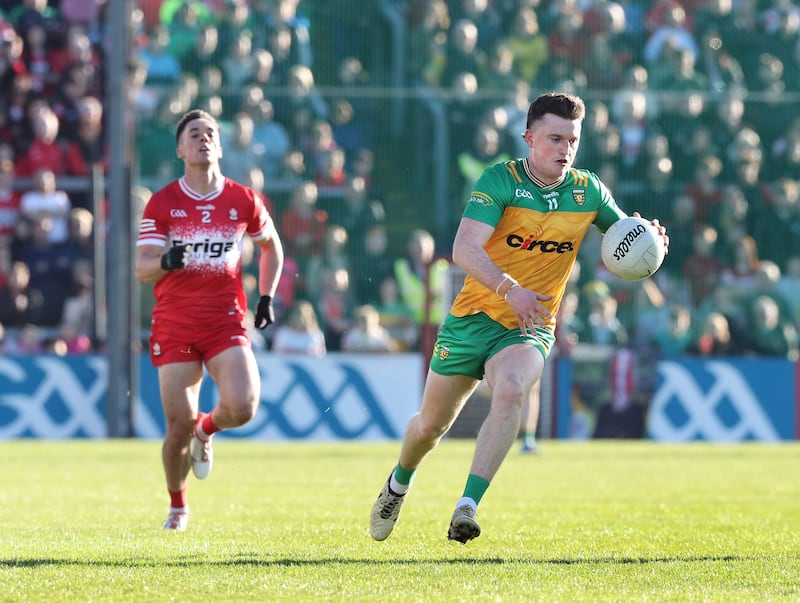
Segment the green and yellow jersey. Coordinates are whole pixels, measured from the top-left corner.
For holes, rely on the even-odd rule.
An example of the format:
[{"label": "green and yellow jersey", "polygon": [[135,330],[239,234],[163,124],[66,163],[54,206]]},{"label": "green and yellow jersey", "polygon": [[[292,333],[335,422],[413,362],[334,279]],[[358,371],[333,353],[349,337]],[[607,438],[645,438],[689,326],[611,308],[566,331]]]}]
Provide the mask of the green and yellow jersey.
[{"label": "green and yellow jersey", "polygon": [[[610,192],[593,172],[572,168],[561,181],[545,186],[529,169],[526,158],[499,163],[485,170],[477,182],[464,210],[464,216],[493,226],[496,230],[483,248],[496,265],[515,279],[524,287],[554,297],[543,304],[552,315],[549,325],[551,329],[555,327],[555,317],[581,244],[589,227],[594,223],[603,233],[612,224],[626,215],[617,205]],[[468,275],[450,310],[454,316],[466,316],[482,312],[508,328],[519,327],[515,315],[503,298]]]}]

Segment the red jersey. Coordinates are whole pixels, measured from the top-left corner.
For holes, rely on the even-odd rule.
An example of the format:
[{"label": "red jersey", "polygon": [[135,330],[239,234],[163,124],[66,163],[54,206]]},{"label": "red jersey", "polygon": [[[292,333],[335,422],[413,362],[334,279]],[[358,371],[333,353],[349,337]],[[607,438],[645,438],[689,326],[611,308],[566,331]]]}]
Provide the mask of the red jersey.
[{"label": "red jersey", "polygon": [[242,322],[247,308],[246,296],[242,283],[242,251],[243,237],[246,232],[254,241],[264,240],[272,220],[260,197],[253,190],[227,178],[219,189],[205,195],[194,192],[186,184],[182,177],[155,193],[144,208],[136,246],[153,245],[165,248],[169,245],[190,244],[191,252],[185,267],[168,273],[155,283],[154,292],[156,302],[152,316],[154,321],[160,319],[195,329],[219,321],[220,316],[237,316]]}]

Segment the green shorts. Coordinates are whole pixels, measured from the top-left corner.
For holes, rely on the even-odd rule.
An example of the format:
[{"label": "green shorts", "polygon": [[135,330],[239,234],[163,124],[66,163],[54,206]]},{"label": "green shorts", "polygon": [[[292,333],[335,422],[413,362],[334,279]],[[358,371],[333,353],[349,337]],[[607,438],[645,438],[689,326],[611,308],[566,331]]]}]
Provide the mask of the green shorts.
[{"label": "green shorts", "polygon": [[479,380],[483,378],[485,363],[494,355],[505,347],[518,344],[535,346],[546,360],[555,341],[554,333],[549,329],[537,326],[534,331],[523,336],[518,328],[508,329],[483,313],[479,313],[465,317],[456,317],[449,313],[440,329],[434,346],[430,364],[431,370],[441,375],[467,375]]}]

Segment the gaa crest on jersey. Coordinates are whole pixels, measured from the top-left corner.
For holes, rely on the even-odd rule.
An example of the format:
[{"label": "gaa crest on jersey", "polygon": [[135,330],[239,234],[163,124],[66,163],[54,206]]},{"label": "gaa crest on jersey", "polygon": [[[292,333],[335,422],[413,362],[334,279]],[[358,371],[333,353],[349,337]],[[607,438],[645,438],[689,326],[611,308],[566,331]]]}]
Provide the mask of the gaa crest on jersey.
[{"label": "gaa crest on jersey", "polygon": [[160,356],[162,352],[159,342],[155,342],[152,347],[152,352],[154,356]]},{"label": "gaa crest on jersey", "polygon": [[574,202],[579,206],[583,206],[586,201],[586,194],[585,189],[573,189],[572,194]]},{"label": "gaa crest on jersey", "polygon": [[234,208],[229,208],[228,212],[228,216],[229,220],[234,221],[238,221],[239,218],[237,210]]},{"label": "gaa crest on jersey", "polygon": [[438,357],[438,359],[443,361],[447,359],[449,356],[450,351],[448,347],[444,346],[437,342],[434,346],[433,355],[434,357]]}]

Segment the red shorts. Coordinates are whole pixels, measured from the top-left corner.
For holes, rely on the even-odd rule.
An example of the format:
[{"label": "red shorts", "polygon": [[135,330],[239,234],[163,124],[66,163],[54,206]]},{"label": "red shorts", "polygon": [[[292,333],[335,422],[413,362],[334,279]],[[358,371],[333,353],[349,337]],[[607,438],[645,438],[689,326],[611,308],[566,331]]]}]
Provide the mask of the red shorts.
[{"label": "red shorts", "polygon": [[251,342],[245,329],[238,320],[220,324],[212,328],[188,328],[184,325],[154,320],[151,324],[151,333],[149,341],[150,357],[153,365],[157,367],[165,364],[177,362],[198,361],[205,362],[227,349],[236,346],[251,346]]}]

